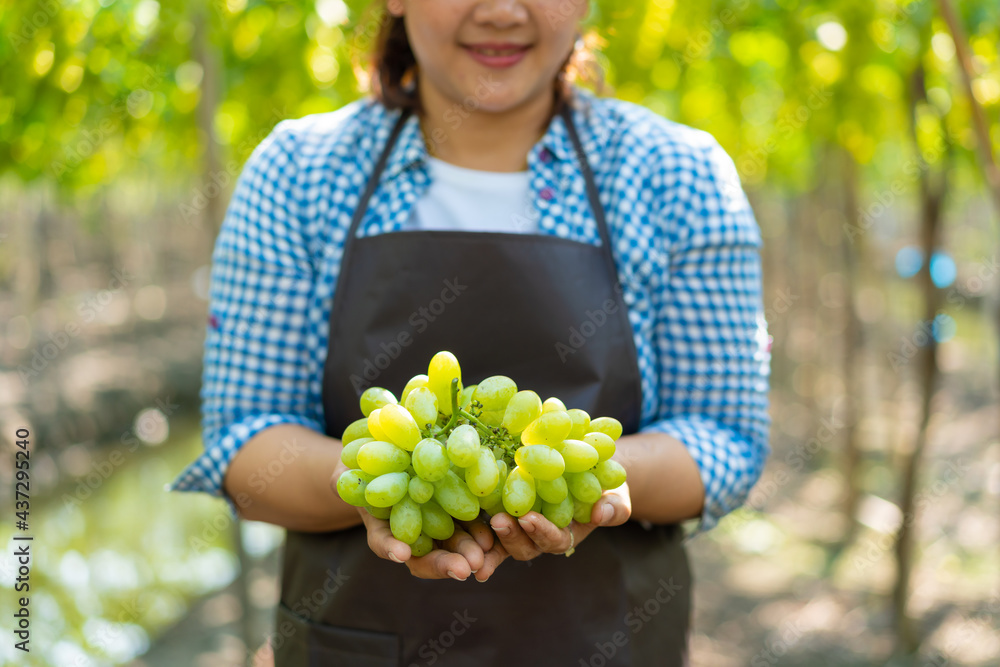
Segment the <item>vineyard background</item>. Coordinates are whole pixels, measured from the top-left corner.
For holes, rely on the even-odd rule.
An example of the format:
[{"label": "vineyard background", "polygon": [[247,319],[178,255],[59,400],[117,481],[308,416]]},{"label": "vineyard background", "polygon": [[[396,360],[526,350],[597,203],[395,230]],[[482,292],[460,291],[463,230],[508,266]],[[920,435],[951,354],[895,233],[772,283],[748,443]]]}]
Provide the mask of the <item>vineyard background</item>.
[{"label": "vineyard background", "polygon": [[[765,300],[772,343],[773,456],[747,505],[690,545],[697,584],[693,665],[996,665],[1000,658],[1000,354],[1000,169],[1000,6],[993,0],[743,0],[702,2],[598,0],[589,22],[600,39],[600,62],[612,94],[713,134],[733,157],[764,234]],[[47,665],[233,665],[246,662],[266,637],[278,589],[276,570],[282,532],[264,524],[234,523],[222,502],[162,490],[200,449],[196,418],[210,251],[235,179],[250,152],[280,120],[337,109],[363,93],[362,63],[382,16],[360,1],[154,0],[0,0],[0,421],[3,489],[13,486],[13,431],[27,424],[32,431],[33,533],[39,546],[33,571],[33,651],[27,663],[4,641],[0,663]],[[13,567],[5,557],[0,576],[4,610],[13,602]],[[11,493],[4,492],[4,517],[12,516]],[[10,523],[4,520],[0,540],[9,545]]]}]

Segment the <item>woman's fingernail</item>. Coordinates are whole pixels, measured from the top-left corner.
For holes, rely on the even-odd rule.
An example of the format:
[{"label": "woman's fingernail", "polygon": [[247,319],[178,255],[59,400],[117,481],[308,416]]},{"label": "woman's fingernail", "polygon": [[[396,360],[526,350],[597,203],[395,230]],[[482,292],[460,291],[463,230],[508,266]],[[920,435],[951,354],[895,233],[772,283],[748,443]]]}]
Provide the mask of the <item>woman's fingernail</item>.
[{"label": "woman's fingernail", "polygon": [[477,577],[476,580],[479,583],[484,583],[488,580],[485,579],[483,580],[479,580]]},{"label": "woman's fingernail", "polygon": [[604,524],[610,521],[613,517],[614,513],[613,508],[609,505],[605,505],[602,511],[602,516],[601,523]]},{"label": "woman's fingernail", "polygon": [[404,561],[402,561],[391,551],[389,551],[388,554],[389,559],[396,563],[400,563],[400,564]]},{"label": "woman's fingernail", "polygon": [[500,536],[507,536],[510,532],[510,528],[507,526],[501,526],[495,529],[496,534]]},{"label": "woman's fingernail", "polygon": [[458,581],[463,581],[466,580],[459,577],[457,577],[459,576],[452,571],[450,569],[447,573],[449,577],[450,577]]},{"label": "woman's fingernail", "polygon": [[520,518],[518,521],[523,530],[528,533],[531,533],[535,531],[535,526],[531,521],[527,521]]}]

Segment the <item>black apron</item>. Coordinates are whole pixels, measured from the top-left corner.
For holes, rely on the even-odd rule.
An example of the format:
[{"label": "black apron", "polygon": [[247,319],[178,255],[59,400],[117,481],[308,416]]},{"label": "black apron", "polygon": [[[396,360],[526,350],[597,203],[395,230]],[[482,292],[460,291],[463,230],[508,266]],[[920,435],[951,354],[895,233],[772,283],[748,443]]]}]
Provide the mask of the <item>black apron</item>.
[{"label": "black apron", "polygon": [[[408,114],[402,113],[376,166],[348,232],[329,324],[329,349],[323,377],[323,403],[328,435],[338,439],[347,425],[361,416],[357,398],[367,386],[383,386],[398,395],[409,378],[423,372],[435,352],[449,349],[458,357],[466,385],[500,373],[544,397],[554,396],[595,416],[615,416],[631,434],[639,427],[641,388],[633,332],[618,284],[610,237],[594,179],[567,106],[561,114],[577,153],[603,244],[598,246],[543,235],[467,232],[411,231],[354,238]],[[369,550],[364,526],[331,533],[288,532],[284,554],[282,595],[272,642],[277,667],[330,665],[350,667],[411,667],[417,665],[469,667],[677,666],[687,664],[691,580],[679,525],[645,527],[632,521],[621,527],[596,529],[569,558],[546,554],[527,563],[506,559],[488,582],[416,579],[404,566],[380,559]]]}]

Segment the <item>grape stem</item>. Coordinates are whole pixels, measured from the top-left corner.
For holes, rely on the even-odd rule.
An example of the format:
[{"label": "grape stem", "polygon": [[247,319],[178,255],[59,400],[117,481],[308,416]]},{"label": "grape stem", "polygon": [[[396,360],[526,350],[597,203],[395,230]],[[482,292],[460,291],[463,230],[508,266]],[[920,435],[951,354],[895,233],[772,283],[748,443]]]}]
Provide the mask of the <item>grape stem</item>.
[{"label": "grape stem", "polygon": [[492,429],[483,423],[473,414],[460,408],[458,403],[460,392],[458,388],[459,382],[458,378],[453,378],[450,392],[452,412],[450,419],[442,428],[432,430],[433,437],[448,432],[455,427],[460,417],[467,420],[477,431],[482,439],[492,441],[501,447],[512,463],[513,460],[513,451],[517,448],[509,438],[506,429]]}]

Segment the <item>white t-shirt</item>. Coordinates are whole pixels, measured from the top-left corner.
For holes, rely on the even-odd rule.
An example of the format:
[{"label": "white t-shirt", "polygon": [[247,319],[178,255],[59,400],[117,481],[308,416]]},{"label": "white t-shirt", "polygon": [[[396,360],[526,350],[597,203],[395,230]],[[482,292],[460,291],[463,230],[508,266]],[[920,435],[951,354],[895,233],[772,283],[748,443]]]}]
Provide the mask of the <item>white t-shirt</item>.
[{"label": "white t-shirt", "polygon": [[432,182],[426,193],[417,203],[407,226],[410,230],[434,230],[524,233],[538,233],[537,219],[530,201],[530,172],[492,172],[463,168],[429,156],[428,161]]}]

